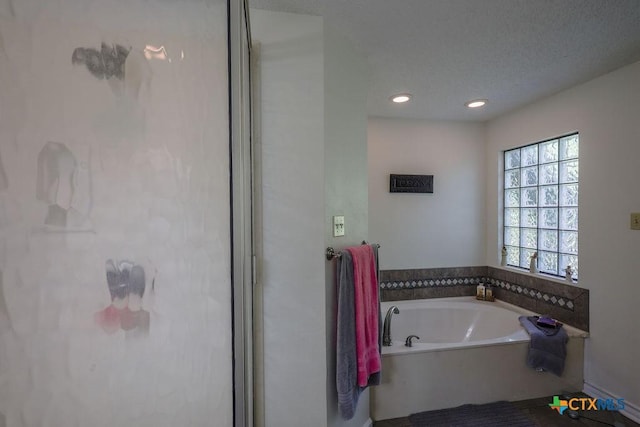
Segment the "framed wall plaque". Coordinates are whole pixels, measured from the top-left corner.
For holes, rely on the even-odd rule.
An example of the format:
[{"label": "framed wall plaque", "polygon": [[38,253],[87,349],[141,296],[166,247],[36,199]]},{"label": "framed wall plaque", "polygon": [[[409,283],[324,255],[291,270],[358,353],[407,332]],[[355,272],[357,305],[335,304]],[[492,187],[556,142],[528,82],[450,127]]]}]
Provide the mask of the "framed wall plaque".
[{"label": "framed wall plaque", "polygon": [[433,175],[410,175],[390,174],[390,193],[433,193]]}]

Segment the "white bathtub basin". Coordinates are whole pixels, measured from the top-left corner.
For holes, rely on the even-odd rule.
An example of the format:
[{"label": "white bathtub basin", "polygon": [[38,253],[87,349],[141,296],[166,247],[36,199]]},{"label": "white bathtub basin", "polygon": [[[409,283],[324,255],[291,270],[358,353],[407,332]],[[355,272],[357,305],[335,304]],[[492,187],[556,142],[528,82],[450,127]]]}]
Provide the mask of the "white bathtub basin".
[{"label": "white bathtub basin", "polygon": [[[563,375],[559,377],[547,372],[536,372],[525,365],[530,338],[518,321],[519,315],[530,315],[534,313],[500,301],[492,302],[477,301],[474,297],[460,297],[420,300],[385,302],[381,304],[382,316],[394,304],[401,313],[393,315],[391,325],[392,346],[382,348],[382,384],[371,388],[371,413],[374,420],[403,417],[416,412],[452,407],[467,403],[481,404],[499,400],[521,400],[553,395],[565,391],[577,391],[582,389],[584,363],[583,358],[584,338],[588,336],[586,332],[564,325],[570,338],[567,348],[567,358]],[[405,347],[407,335],[418,335],[412,347]]]},{"label": "white bathtub basin", "polygon": [[[522,315],[533,315],[534,313],[500,301],[492,302],[479,301],[472,297],[458,297],[454,298],[446,298],[384,302],[380,304],[383,317],[391,306],[397,306],[400,312],[392,317],[391,326],[392,346],[382,348],[383,355],[481,346],[486,345],[504,344],[529,341],[529,337],[517,318]],[[566,325],[569,336],[588,336],[585,332]],[[417,335],[420,339],[413,339],[413,347],[405,347],[405,340],[410,335]]]}]

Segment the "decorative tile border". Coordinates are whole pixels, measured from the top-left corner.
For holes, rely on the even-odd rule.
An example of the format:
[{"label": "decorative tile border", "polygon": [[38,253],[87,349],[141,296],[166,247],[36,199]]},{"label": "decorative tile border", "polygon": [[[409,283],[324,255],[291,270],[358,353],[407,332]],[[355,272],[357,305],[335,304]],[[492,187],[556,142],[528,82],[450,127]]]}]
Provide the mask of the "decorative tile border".
[{"label": "decorative tile border", "polygon": [[464,280],[466,278],[482,278],[487,276],[488,270],[486,266],[478,267],[458,267],[438,268],[416,269],[392,270],[382,270],[380,273],[380,283],[405,283],[409,283],[416,282],[416,284],[420,281],[423,287],[434,286],[437,279],[441,282],[437,285],[450,285],[454,282],[447,283],[448,279]]},{"label": "decorative tile border", "polygon": [[471,285],[475,286],[486,279],[483,277],[466,277],[464,278],[452,278],[430,279],[416,279],[408,281],[392,281],[380,282],[380,289],[394,289],[417,288],[440,286],[465,285]]},{"label": "decorative tile border", "polygon": [[542,292],[535,288],[530,288],[502,280],[497,280],[490,277],[480,276],[482,277],[471,277],[424,279],[413,279],[404,281],[400,280],[392,281],[380,281],[380,288],[384,290],[427,288],[437,286],[448,286],[465,285],[476,286],[480,283],[487,283],[518,295],[530,298],[534,298],[570,311],[574,311],[575,305],[574,301],[569,297],[556,295],[552,293]]},{"label": "decorative tile border", "polygon": [[494,288],[494,293],[497,298],[532,311],[549,315],[584,330],[589,330],[589,293],[587,289],[561,283],[541,276],[522,273],[516,270],[483,266],[485,267],[465,267],[398,270],[382,270],[380,276],[381,299],[385,301],[474,295],[477,284],[481,282],[491,284]]},{"label": "decorative tile border", "polygon": [[380,276],[381,296],[382,300],[399,300],[467,296],[474,295],[477,284],[485,280],[487,273],[487,267],[455,267],[451,268],[414,269],[402,270],[382,270]]},{"label": "decorative tile border", "polygon": [[574,301],[568,297],[564,297],[544,292],[543,294],[539,289],[529,288],[508,282],[491,278],[487,278],[487,283],[518,295],[543,301],[549,304],[557,306],[567,310],[574,311],[575,305]]},{"label": "decorative tile border", "polygon": [[548,315],[585,331],[589,331],[589,290],[546,277],[540,274],[531,274],[511,268],[488,267],[488,277],[495,285],[495,292],[496,298],[538,313]]}]

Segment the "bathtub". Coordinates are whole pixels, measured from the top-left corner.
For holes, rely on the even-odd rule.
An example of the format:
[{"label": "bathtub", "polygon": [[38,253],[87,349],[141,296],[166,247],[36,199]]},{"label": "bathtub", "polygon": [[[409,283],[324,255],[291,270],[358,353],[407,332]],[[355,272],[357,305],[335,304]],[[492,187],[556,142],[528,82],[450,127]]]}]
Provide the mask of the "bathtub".
[{"label": "bathtub", "polygon": [[[382,349],[382,380],[380,385],[371,388],[371,411],[374,421],[406,416],[416,412],[452,407],[468,403],[480,404],[501,400],[519,400],[553,395],[565,391],[580,391],[583,386],[583,358],[584,340],[589,334],[565,324],[570,339],[567,348],[567,360],[562,378],[546,372],[537,372],[527,367],[525,363],[530,338],[519,323],[518,316],[535,314],[502,301],[488,302],[478,301],[473,297],[458,297],[387,302],[381,304],[382,316],[394,304],[401,312],[393,315],[391,326],[392,345]],[[421,339],[415,339],[411,348],[404,345],[408,335],[417,335]]]}]

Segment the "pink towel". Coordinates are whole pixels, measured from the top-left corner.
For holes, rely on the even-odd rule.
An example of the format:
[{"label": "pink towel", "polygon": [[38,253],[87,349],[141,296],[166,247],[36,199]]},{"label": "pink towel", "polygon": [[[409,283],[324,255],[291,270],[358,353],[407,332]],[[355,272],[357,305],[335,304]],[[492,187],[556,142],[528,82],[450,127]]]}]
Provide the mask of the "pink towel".
[{"label": "pink towel", "polygon": [[362,387],[367,386],[369,376],[381,370],[381,362],[379,348],[379,332],[378,328],[379,322],[378,287],[374,254],[370,245],[361,245],[347,248],[353,259],[355,294],[355,323],[358,378],[358,385]]}]

